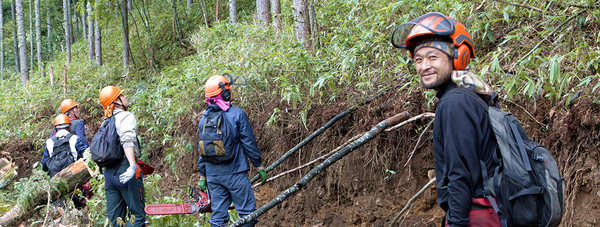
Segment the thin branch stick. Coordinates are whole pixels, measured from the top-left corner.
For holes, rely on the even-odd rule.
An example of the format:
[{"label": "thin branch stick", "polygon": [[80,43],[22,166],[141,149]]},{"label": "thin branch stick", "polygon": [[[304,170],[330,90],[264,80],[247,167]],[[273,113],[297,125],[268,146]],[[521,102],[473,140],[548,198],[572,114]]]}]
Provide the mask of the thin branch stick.
[{"label": "thin branch stick", "polygon": [[404,125],[417,120],[417,119],[426,118],[430,118],[435,117],[435,113],[434,113],[426,112],[428,113],[424,113],[411,118],[399,124],[389,128],[384,131],[390,131],[398,128]]},{"label": "thin branch stick", "polygon": [[392,227],[399,218],[414,202],[420,195],[436,181],[436,178],[432,178],[426,185],[409,200],[406,205],[400,212],[393,220],[390,224],[389,227]]},{"label": "thin branch stick", "polygon": [[547,125],[540,122],[531,114],[523,107],[514,102],[509,100],[505,98],[503,98],[503,100],[508,102],[521,108],[525,113],[529,115],[531,119],[532,119],[537,123],[542,126],[546,129],[548,129],[548,127]]},{"label": "thin branch stick", "polygon": [[[274,180],[283,176],[299,170],[326,158],[330,156],[341,149],[346,146],[350,143],[364,135],[364,133],[362,133],[355,136],[348,140],[343,144],[330,152],[311,161],[305,164],[288,171],[279,174],[273,177],[269,178],[266,182],[268,182]],[[253,185],[253,188],[259,187],[260,183],[256,183],[258,184]]]},{"label": "thin branch stick", "polygon": [[[51,196],[50,189],[51,185],[52,184],[48,183],[48,190],[45,190],[47,192],[48,196],[46,207],[46,212],[44,220],[42,226],[46,226],[46,222],[48,218],[49,214],[49,212],[51,201]],[[41,190],[44,190],[44,189],[40,187]]]},{"label": "thin branch stick", "polygon": [[411,204],[407,212],[406,213],[406,214],[403,219],[399,225],[399,226],[403,226],[402,225],[408,216],[408,214],[409,214],[411,210],[414,205],[415,204]]},{"label": "thin branch stick", "polygon": [[411,152],[409,157],[407,161],[404,166],[405,167],[406,167],[412,158],[415,152],[418,148],[420,146],[418,146],[423,136],[429,127],[433,122],[434,121],[430,121],[419,137],[419,138],[412,152]]},{"label": "thin branch stick", "polygon": [[494,1],[501,2],[507,4],[521,7],[530,9],[540,12],[542,12],[542,10],[536,7],[523,4],[510,2],[502,0],[496,0]]}]

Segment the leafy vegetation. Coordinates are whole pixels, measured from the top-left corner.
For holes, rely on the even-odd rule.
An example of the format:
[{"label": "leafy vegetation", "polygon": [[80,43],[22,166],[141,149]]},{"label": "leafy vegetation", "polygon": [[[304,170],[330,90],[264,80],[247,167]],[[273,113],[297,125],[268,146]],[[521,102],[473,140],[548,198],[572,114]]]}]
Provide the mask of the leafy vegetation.
[{"label": "leafy vegetation", "polygon": [[[314,50],[308,51],[296,40],[292,10],[283,10],[284,29],[280,32],[255,26],[252,19],[253,0],[238,2],[240,24],[227,24],[223,9],[218,22],[211,16],[209,28],[205,26],[197,4],[188,14],[183,3],[178,9],[186,41],[178,41],[172,21],[169,1],[150,0],[148,5],[152,20],[148,21],[153,33],[151,38],[143,29],[139,2],[134,0],[134,20],[130,20],[130,39],[135,66],[123,73],[120,57],[121,34],[120,21],[111,5],[115,1],[101,0],[98,6],[106,13],[100,16],[103,36],[104,66],[91,64],[87,57],[87,47],[84,39],[77,39],[73,47],[73,62],[66,67],[67,81],[63,80],[66,58],[63,52],[47,54],[46,70],[54,69],[54,88],[48,76],[40,77],[39,69],[33,68],[28,86],[23,87],[11,63],[15,60],[10,54],[12,42],[11,24],[5,27],[4,47],[7,51],[5,79],[0,81],[0,104],[4,112],[0,116],[0,147],[15,141],[26,141],[33,145],[33,152],[41,152],[54,116],[59,113],[58,105],[63,98],[71,98],[81,103],[91,116],[86,123],[92,125],[101,123],[102,112],[96,104],[99,90],[109,84],[124,88],[132,103],[131,111],[135,113],[146,150],[162,149],[165,154],[164,159],[179,179],[195,185],[195,180],[178,174],[180,158],[194,151],[193,139],[181,120],[203,109],[203,84],[209,76],[226,72],[247,76],[250,86],[233,88],[240,106],[259,105],[267,100],[276,99],[290,104],[290,109],[262,110],[272,114],[267,123],[270,129],[276,130],[281,113],[297,110],[297,121],[305,125],[312,105],[339,101],[352,103],[393,85],[393,81],[400,81],[402,91],[413,92],[421,85],[406,51],[393,49],[389,41],[392,30],[402,23],[431,11],[441,12],[464,23],[474,39],[477,58],[471,64],[472,70],[489,82],[504,98],[525,97],[533,101],[544,97],[567,106],[577,97],[589,97],[599,104],[600,66],[600,2],[590,0],[525,1],[538,10],[492,1],[427,0],[423,1],[400,0],[392,2],[381,0],[367,1],[345,0],[315,1],[316,19],[319,24]],[[159,172],[146,179],[147,203],[174,203],[182,201],[182,190],[164,196],[157,187],[161,177]],[[105,225],[102,178],[94,182],[96,197],[90,203],[89,221],[98,225]],[[193,222],[196,227],[204,217],[186,216],[156,216],[149,219],[152,224],[172,226]],[[151,45],[155,45],[157,65],[151,65],[146,60]],[[2,192],[1,208],[15,201],[16,196]],[[424,91],[428,107],[432,107],[435,97],[432,91]],[[55,51],[61,37],[58,29],[53,37]],[[49,5],[58,16],[61,12],[59,3]],[[282,1],[282,9],[291,9],[291,1]],[[209,15],[215,15],[213,2],[208,2]]]}]

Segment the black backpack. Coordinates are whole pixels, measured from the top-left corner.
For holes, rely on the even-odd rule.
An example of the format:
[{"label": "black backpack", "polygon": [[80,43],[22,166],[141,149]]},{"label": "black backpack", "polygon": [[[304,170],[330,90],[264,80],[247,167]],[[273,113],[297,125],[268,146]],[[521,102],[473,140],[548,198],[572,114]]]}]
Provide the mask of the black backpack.
[{"label": "black backpack", "polygon": [[70,139],[72,136],[72,134],[68,134],[60,138],[53,136],[50,138],[53,142],[53,150],[52,154],[48,159],[46,163],[50,177],[52,177],[59,172],[70,165],[74,162],[74,158],[71,154]]},{"label": "black backpack", "polygon": [[[485,163],[480,160],[484,185],[484,194],[492,204],[499,216],[503,226],[528,227],[554,227],[560,224],[564,210],[564,178],[561,176],[555,160],[550,153],[544,146],[529,140],[520,123],[511,113],[503,111],[497,107],[489,105],[471,90],[459,87],[451,91],[464,94],[474,99],[488,112],[491,125],[497,140],[498,150],[494,154],[494,160],[500,164],[494,171],[494,176],[488,176]],[[493,200],[493,196],[497,199],[497,203]]]},{"label": "black backpack", "polygon": [[204,122],[200,121],[199,124],[199,131],[200,129],[199,138],[198,149],[203,160],[210,163],[219,164],[231,162],[235,157],[233,153],[225,149],[224,142],[224,138],[223,134],[226,134],[232,130],[229,123],[226,118],[223,111],[212,111],[204,117]]},{"label": "black backpack", "polygon": [[117,114],[113,114],[112,116],[105,119],[97,133],[94,136],[90,144],[90,149],[92,158],[96,164],[100,167],[108,167],[120,164],[124,155],[124,150],[120,142],[120,138],[116,130],[114,116]]}]

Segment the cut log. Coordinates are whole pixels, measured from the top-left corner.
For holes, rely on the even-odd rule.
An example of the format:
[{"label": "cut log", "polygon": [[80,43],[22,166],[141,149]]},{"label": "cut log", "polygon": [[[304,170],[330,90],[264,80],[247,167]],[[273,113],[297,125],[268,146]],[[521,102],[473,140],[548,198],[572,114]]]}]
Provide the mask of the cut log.
[{"label": "cut log", "polygon": [[[50,195],[52,201],[54,201],[61,197],[70,193],[78,186],[80,186],[91,179],[91,171],[82,159],[80,159],[75,162],[55,175],[52,179],[60,178],[66,181],[68,186],[68,190],[51,190]],[[32,217],[37,211],[36,209],[42,205],[47,204],[48,198],[48,193],[39,187],[33,197],[33,203],[27,208],[22,207],[20,204],[16,204],[13,208],[0,218],[0,226],[6,227],[11,226],[17,226],[22,222]],[[57,188],[57,181],[50,180],[51,188]]]},{"label": "cut log", "polygon": [[0,161],[0,169],[2,169],[11,162],[9,161],[5,158],[1,158]]},{"label": "cut log", "polygon": [[18,167],[18,166],[14,165],[14,163],[10,162],[7,159],[3,158],[1,159],[0,160],[0,189],[1,189],[9,185],[18,175],[17,171]]}]

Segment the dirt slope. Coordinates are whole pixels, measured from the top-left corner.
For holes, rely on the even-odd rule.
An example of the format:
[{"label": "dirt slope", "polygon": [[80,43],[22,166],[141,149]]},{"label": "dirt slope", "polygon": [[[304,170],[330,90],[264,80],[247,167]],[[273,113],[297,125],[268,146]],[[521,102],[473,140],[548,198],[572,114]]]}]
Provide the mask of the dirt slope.
[{"label": "dirt slope", "polygon": [[[420,120],[390,132],[385,132],[333,165],[314,179],[301,191],[259,218],[259,226],[387,226],[409,199],[429,181],[428,172],[434,169],[431,135],[432,125],[427,128],[431,120]],[[553,153],[565,178],[566,190],[566,212],[561,226],[598,226],[598,213],[600,209],[600,182],[598,165],[600,158],[598,153],[600,120],[597,114],[600,106],[584,98],[575,101],[573,106],[565,108],[563,104],[542,100],[532,103],[527,100],[500,103],[518,117],[531,139],[547,146]],[[406,110],[413,116],[426,112],[434,112],[435,105],[427,109],[426,101],[418,91],[409,96],[404,93],[392,91],[340,120],[323,134],[294,154],[285,162],[268,174],[272,176],[310,161],[334,149],[357,134],[367,131],[386,118]],[[315,106],[309,111],[306,128],[294,116],[298,116],[296,112],[283,113],[275,128],[270,129],[265,125],[271,113],[263,109],[293,109],[284,103],[274,102],[260,106],[243,107],[248,112],[266,165],[270,164],[336,115],[350,107],[349,103],[339,102],[331,105]],[[443,212],[437,205],[435,185],[420,197],[412,208],[403,226],[439,226]],[[34,151],[35,146],[28,140],[0,144],[1,157],[13,157],[19,166],[19,177],[27,177],[31,172],[32,164],[41,159],[41,155]],[[256,194],[259,208],[303,177],[314,166],[286,176],[259,188]],[[170,169],[162,160],[166,154],[161,150],[151,150],[151,162],[163,176],[161,191],[168,192],[186,183],[177,182]],[[182,119],[182,136],[192,139],[196,135],[199,110],[194,110]],[[199,155],[195,153],[180,157],[183,172],[178,175],[199,175],[194,165]],[[97,124],[89,126],[88,137],[97,129]],[[392,170],[396,172],[386,180],[386,170]],[[418,144],[419,137],[425,128],[426,130]],[[408,160],[412,151],[415,156]],[[251,176],[257,173],[251,170]]]}]

